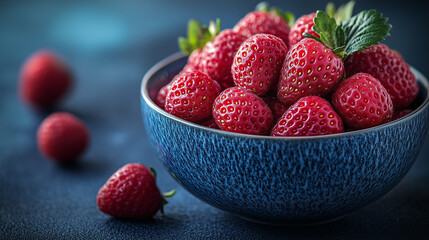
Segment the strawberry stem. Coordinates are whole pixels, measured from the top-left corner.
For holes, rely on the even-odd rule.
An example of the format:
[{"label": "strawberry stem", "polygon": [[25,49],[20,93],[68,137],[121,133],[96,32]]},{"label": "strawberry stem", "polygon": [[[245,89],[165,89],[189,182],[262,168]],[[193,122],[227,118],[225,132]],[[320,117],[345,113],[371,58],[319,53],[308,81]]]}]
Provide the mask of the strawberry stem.
[{"label": "strawberry stem", "polygon": [[[175,195],[176,191],[175,189],[172,190],[168,192],[164,193],[161,194],[161,199],[160,210],[163,215],[164,213],[164,206],[169,203],[168,202],[165,198],[170,198]],[[156,180],[157,173],[153,167],[149,167],[150,172],[151,172],[155,179]]]},{"label": "strawberry stem", "polygon": [[175,195],[176,191],[175,189],[172,190],[168,192],[164,193],[163,192],[163,197],[168,198],[170,198]]},{"label": "strawberry stem", "polygon": [[293,26],[295,19],[295,17],[293,13],[289,11],[284,12],[283,10],[278,7],[274,6],[270,7],[269,3],[264,1],[257,4],[255,8],[256,10],[257,11],[270,12],[275,14],[282,18],[290,27]]},{"label": "strawberry stem", "polygon": [[163,215],[164,213],[164,206],[169,203],[168,202],[165,198],[170,198],[175,195],[176,191],[175,189],[174,189],[170,191],[162,194],[161,200],[160,211]]},{"label": "strawberry stem", "polygon": [[204,25],[198,21],[193,19],[188,22],[187,38],[183,37],[178,37],[178,43],[179,47],[185,56],[189,56],[194,50],[203,48],[207,42],[211,41],[220,31],[220,19],[216,19],[217,22],[211,21],[209,27]]}]

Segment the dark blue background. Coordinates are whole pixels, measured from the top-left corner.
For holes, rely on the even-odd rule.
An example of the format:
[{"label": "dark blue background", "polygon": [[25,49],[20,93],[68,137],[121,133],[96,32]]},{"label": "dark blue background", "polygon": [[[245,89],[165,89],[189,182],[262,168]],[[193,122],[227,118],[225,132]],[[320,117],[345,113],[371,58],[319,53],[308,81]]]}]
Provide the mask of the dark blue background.
[{"label": "dark blue background", "polygon": [[[127,239],[132,238],[164,239],[195,238],[324,238],[328,239],[397,238],[412,239],[429,233],[429,158],[429,138],[425,141],[422,152],[410,172],[398,186],[380,200],[336,222],[318,226],[294,228],[268,226],[251,223],[205,204],[188,193],[173,180],[162,167],[148,142],[142,123],[139,98],[141,77],[153,64],[178,50],[176,41],[177,37],[186,34],[186,26],[188,18],[196,18],[206,23],[211,19],[222,18],[222,28],[230,28],[249,11],[253,10],[258,1],[118,1],[105,0],[101,1],[0,1],[0,239],[41,238]],[[90,148],[77,164],[70,167],[62,167],[44,159],[38,151],[35,139],[37,127],[47,114],[35,111],[22,104],[17,96],[17,79],[21,65],[28,56],[41,48],[54,50],[68,62],[75,75],[75,85],[73,90],[55,110],[73,112],[88,124],[92,136]],[[157,214],[154,219],[146,222],[120,221],[98,212],[95,202],[97,191],[114,171],[129,162],[139,162],[158,169],[158,184],[162,192],[177,188],[177,194],[166,207],[166,215]],[[398,50],[409,63],[421,71],[424,75],[429,76],[428,59],[427,6],[419,1],[357,1],[355,13],[364,9],[375,8],[388,16],[392,25],[391,36],[384,42],[392,48]],[[300,1],[270,1],[276,5],[293,12],[298,16],[319,9],[324,9],[325,2],[304,0]]]}]

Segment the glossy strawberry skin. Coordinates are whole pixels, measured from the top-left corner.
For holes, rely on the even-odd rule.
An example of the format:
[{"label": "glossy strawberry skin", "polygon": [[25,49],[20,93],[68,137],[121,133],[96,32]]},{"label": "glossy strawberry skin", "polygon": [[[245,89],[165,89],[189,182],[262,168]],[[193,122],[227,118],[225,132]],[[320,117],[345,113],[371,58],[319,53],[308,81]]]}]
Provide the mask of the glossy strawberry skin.
[{"label": "glossy strawberry skin", "polygon": [[377,79],[370,75],[365,73],[358,73],[342,81],[332,96],[332,103],[336,111],[342,118],[345,124],[351,129],[363,129],[379,125],[390,121],[393,113],[393,106],[391,98],[387,91]]},{"label": "glossy strawberry skin", "polygon": [[47,158],[60,163],[66,164],[75,161],[86,149],[89,143],[89,132],[85,124],[79,119],[70,113],[60,112],[49,115],[40,125],[37,134],[37,141],[40,152]]},{"label": "glossy strawberry skin", "polygon": [[171,82],[161,88],[157,94],[155,101],[156,105],[165,110],[165,107],[166,97],[168,93],[171,88],[171,83],[173,82]]},{"label": "glossy strawberry skin", "polygon": [[200,66],[202,58],[202,50],[200,49],[196,49],[190,54],[188,58],[187,63],[184,68],[183,70],[200,70]]},{"label": "glossy strawberry skin", "polygon": [[390,49],[385,44],[381,44],[377,45],[374,45],[362,51],[356,52],[347,58],[345,62],[346,70],[348,76],[361,72],[370,74],[381,82],[381,83],[386,89],[390,95],[395,108],[404,108],[410,105],[414,101],[418,94],[418,84],[409,66],[398,53]]},{"label": "glossy strawberry skin", "polygon": [[97,196],[96,201],[99,210],[104,213],[118,218],[129,219],[146,219],[152,217],[159,209],[161,205],[162,196],[156,184],[155,178],[151,173],[143,164],[132,163],[124,166],[114,173],[100,189]]},{"label": "glossy strawberry skin", "polygon": [[280,117],[285,113],[289,106],[286,105],[281,102],[275,97],[263,97],[264,102],[266,103],[271,110],[273,114],[274,122],[277,122]]},{"label": "glossy strawberry skin", "polygon": [[301,16],[294,24],[290,30],[289,35],[289,46],[293,46],[294,45],[303,39],[303,33],[307,33],[315,36],[319,38],[320,37],[317,33],[312,30],[312,28],[314,25],[314,18],[316,15],[316,13],[312,13],[310,14]]},{"label": "glossy strawberry skin", "polygon": [[287,47],[281,39],[273,35],[267,34],[255,34],[243,42],[236,54],[231,69],[235,84],[259,96],[266,94],[270,90],[271,86],[277,84],[280,71],[287,51]]},{"label": "glossy strawberry skin", "polygon": [[165,110],[171,114],[188,121],[197,122],[205,119],[211,117],[212,104],[216,97],[219,95],[220,91],[217,83],[205,74],[199,71],[183,71],[177,76],[176,76],[171,84],[171,88],[166,97]]},{"label": "glossy strawberry skin", "polygon": [[311,136],[332,134],[344,132],[344,128],[342,120],[334,110],[328,101],[322,98],[315,96],[308,96],[302,98],[290,107],[282,116],[272,130],[271,136]]},{"label": "glossy strawberry skin", "polygon": [[288,105],[291,105],[303,97],[308,96],[317,96],[324,97],[333,91],[338,85],[344,74],[344,65],[342,60],[338,57],[329,49],[321,43],[315,40],[309,38],[305,38],[291,48],[287,54],[280,75],[277,95],[279,100]]},{"label": "glossy strawberry skin", "polygon": [[70,90],[73,80],[71,72],[65,62],[58,56],[54,53],[49,51],[40,51],[31,56],[25,63],[22,68],[21,71],[19,83],[19,94],[22,100],[31,106],[41,109],[46,109],[54,105]]},{"label": "glossy strawberry skin", "polygon": [[242,42],[246,40],[245,36],[239,33],[233,31],[228,29],[222,31],[214,38],[206,44],[202,51],[201,56],[201,60],[199,66],[199,70],[205,73],[214,80],[215,80],[221,85],[223,89],[230,87],[234,85],[232,76],[231,71],[231,67],[236,52],[242,43]]},{"label": "glossy strawberry skin", "polygon": [[262,99],[240,87],[236,86],[237,87],[232,87],[225,90],[217,97],[213,105],[213,117],[221,130],[239,133],[258,135],[267,135],[273,124],[273,116],[271,111],[264,101]]},{"label": "glossy strawberry skin", "polygon": [[243,18],[234,26],[233,30],[242,34],[249,37],[255,34],[262,33],[271,34],[276,36],[282,39],[285,44],[288,45],[288,37],[290,29],[289,25],[279,16],[273,13],[266,12],[262,11],[254,11],[249,13]]}]

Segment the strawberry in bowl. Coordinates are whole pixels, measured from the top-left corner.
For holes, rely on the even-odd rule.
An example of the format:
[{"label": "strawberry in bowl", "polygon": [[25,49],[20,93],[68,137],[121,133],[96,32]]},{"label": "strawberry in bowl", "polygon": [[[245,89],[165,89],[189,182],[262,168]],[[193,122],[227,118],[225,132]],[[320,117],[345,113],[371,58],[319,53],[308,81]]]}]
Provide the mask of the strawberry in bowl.
[{"label": "strawberry in bowl", "polygon": [[[161,161],[174,178],[193,195],[213,206],[252,221],[274,224],[305,225],[331,221],[363,207],[380,198],[394,187],[405,175],[415,161],[428,128],[429,110],[429,82],[417,70],[410,68],[418,86],[418,94],[409,105],[400,107],[413,110],[404,117],[392,120],[393,112],[399,112],[401,108],[396,108],[387,86],[370,73],[349,74],[346,61],[357,53],[378,45],[388,34],[390,26],[380,13],[372,10],[361,12],[350,18],[339,23],[327,13],[316,11],[313,30],[318,36],[307,34],[305,38],[288,48],[277,80],[271,78],[276,70],[273,55],[265,54],[273,51],[273,42],[267,48],[249,44],[256,35],[248,36],[237,49],[231,65],[232,77],[236,72],[243,71],[243,79],[233,77],[234,86],[222,86],[213,102],[211,116],[196,120],[187,120],[178,115],[164,110],[155,103],[159,90],[173,79],[190,61],[180,52],[163,60],[147,72],[142,81],[141,90],[142,113],[146,132]],[[193,98],[191,92],[184,91],[185,98],[197,106],[204,106],[205,102]],[[248,58],[249,64],[240,65],[237,55],[252,54]],[[265,79],[253,77],[260,67]],[[268,84],[269,88],[257,88],[261,85]],[[214,122],[218,127],[207,127]],[[245,43],[250,50],[243,51]]]}]

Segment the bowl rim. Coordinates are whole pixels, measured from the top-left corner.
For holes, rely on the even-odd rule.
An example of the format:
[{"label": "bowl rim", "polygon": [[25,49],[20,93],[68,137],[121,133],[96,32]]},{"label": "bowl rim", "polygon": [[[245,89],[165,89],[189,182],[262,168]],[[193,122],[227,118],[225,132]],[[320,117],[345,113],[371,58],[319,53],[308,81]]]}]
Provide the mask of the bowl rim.
[{"label": "bowl rim", "polygon": [[155,104],[149,96],[149,92],[147,88],[149,81],[154,74],[169,64],[187,57],[180,52],[177,52],[161,60],[149,69],[143,77],[141,84],[141,96],[150,108],[165,117],[180,123],[189,127],[198,129],[204,131],[208,131],[216,134],[234,137],[268,140],[293,141],[302,141],[326,139],[346,137],[358,135],[365,133],[374,132],[388,128],[401,123],[416,115],[429,105],[429,83],[425,76],[412,66],[410,66],[412,72],[421,84],[423,85],[427,92],[426,97],[418,107],[409,114],[393,121],[369,128],[334,134],[311,136],[281,136],[259,135],[255,135],[240,133],[230,132],[218,129],[209,128],[180,118],[168,113]]}]

